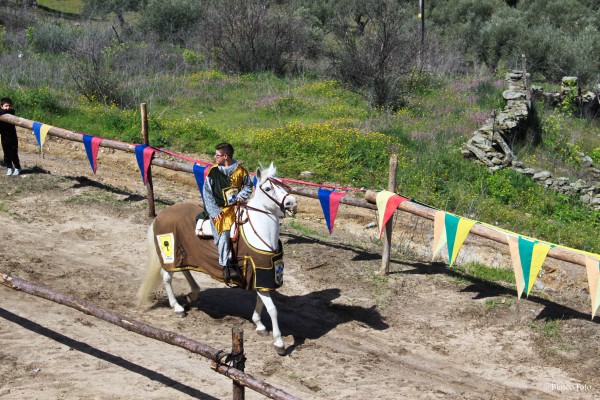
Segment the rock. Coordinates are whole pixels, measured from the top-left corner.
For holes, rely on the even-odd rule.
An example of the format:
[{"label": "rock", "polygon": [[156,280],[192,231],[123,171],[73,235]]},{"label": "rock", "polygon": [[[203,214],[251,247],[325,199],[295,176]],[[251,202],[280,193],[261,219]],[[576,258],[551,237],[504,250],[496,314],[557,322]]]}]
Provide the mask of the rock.
[{"label": "rock", "polygon": [[502,95],[504,99],[509,100],[525,99],[526,96],[524,92],[520,91],[509,90],[505,90]]},{"label": "rock", "polygon": [[533,175],[533,179],[537,181],[544,181],[552,177],[552,174],[548,171],[543,171],[541,172],[536,173]]},{"label": "rock", "polygon": [[593,165],[593,161],[592,158],[586,155],[585,155],[579,159],[579,161],[582,167],[587,168],[591,167]]}]

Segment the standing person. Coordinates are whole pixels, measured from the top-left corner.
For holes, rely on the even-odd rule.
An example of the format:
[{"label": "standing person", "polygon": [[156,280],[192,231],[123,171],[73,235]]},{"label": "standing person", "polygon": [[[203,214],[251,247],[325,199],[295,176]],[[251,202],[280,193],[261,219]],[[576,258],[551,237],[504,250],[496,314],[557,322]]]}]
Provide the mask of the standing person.
[{"label": "standing person", "polygon": [[[18,139],[15,125],[6,122],[0,121],[0,132],[2,148],[4,153],[4,159],[7,169],[6,175],[19,175],[21,168],[18,155]],[[15,115],[15,111],[12,107],[12,100],[7,97],[0,99],[0,115],[9,114]]]},{"label": "standing person", "polygon": [[239,164],[237,160],[233,158],[234,150],[230,143],[220,143],[215,148],[215,160],[217,164],[211,167],[207,173],[203,188],[204,212],[206,219],[206,214],[210,217],[213,236],[218,249],[219,263],[223,268],[225,281],[240,278],[236,259],[230,250],[230,231],[235,219],[235,210],[234,203],[239,202],[244,202],[252,195],[253,183],[247,170]]}]

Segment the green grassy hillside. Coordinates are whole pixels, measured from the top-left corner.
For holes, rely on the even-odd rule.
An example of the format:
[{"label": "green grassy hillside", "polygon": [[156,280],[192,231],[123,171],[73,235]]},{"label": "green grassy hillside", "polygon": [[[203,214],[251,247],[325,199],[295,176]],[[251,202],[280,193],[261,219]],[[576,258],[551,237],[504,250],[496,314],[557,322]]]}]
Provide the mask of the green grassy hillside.
[{"label": "green grassy hillside", "polygon": [[[388,156],[393,152],[399,154],[398,189],[401,194],[437,208],[503,227],[521,234],[588,251],[600,252],[600,245],[597,234],[600,223],[600,213],[591,211],[574,199],[545,190],[528,179],[510,170],[489,174],[484,167],[462,158],[459,147],[490,114],[491,110],[502,106],[503,80],[493,77],[428,82],[413,98],[410,105],[395,112],[373,110],[362,100],[344,89],[335,81],[278,78],[269,74],[234,76],[208,71],[183,77],[183,89],[176,98],[152,104],[149,109],[151,145],[185,153],[211,153],[215,144],[221,141],[231,141],[237,149],[239,157],[250,169],[274,160],[282,176],[297,179],[302,171],[313,171],[313,182],[380,190],[387,187]],[[53,125],[102,137],[139,143],[140,121],[138,110],[90,103],[72,95],[45,90],[19,90],[3,87],[2,91],[14,97],[19,115]],[[579,132],[580,137],[598,135],[597,125],[562,117],[562,128]],[[543,154],[546,159],[552,159],[552,151],[536,148],[530,154],[533,163],[535,154]]]},{"label": "green grassy hillside", "polygon": [[[225,73],[215,67],[215,55],[156,39],[134,29],[127,37],[127,25],[120,26],[114,13],[101,18],[74,23],[60,18],[39,18],[36,9],[27,13],[4,7],[6,26],[0,26],[0,94],[12,97],[19,116],[87,134],[134,143],[140,143],[139,102],[148,103],[151,145],[187,154],[211,154],[216,143],[229,140],[238,149],[236,154],[250,169],[274,161],[282,177],[299,178],[302,171],[311,171],[313,182],[380,190],[387,187],[387,171],[390,154],[398,154],[398,191],[405,196],[442,210],[500,226],[521,234],[588,251],[600,252],[600,213],[589,210],[576,199],[550,192],[511,170],[489,174],[485,168],[461,157],[460,147],[494,110],[503,109],[504,69],[493,75],[477,67],[462,75],[430,71],[410,75],[410,89],[395,107],[374,108],[366,95],[317,69],[278,76],[269,72],[245,73]],[[584,151],[600,166],[600,127],[597,120],[576,120],[563,111],[536,105],[543,142],[540,146],[526,140],[515,150],[529,166],[548,169],[557,176],[581,177],[584,173],[573,156]],[[65,12],[76,12],[83,3],[72,1],[42,1],[42,5]]]}]

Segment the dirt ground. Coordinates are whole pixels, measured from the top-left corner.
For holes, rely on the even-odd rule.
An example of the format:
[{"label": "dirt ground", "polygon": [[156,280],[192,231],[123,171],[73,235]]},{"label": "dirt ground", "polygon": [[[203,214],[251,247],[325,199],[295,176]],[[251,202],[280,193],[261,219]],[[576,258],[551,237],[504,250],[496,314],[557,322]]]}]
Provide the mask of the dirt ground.
[{"label": "dirt ground", "polygon": [[[49,137],[41,158],[31,131],[19,131],[23,174],[18,177],[0,175],[0,272],[13,275],[96,304],[115,313],[177,333],[219,349],[231,348],[231,329],[238,323],[245,331],[246,372],[297,397],[311,399],[600,399],[600,319],[590,320],[590,302],[584,268],[548,260],[531,296],[517,301],[513,286],[486,282],[429,259],[434,223],[397,212],[390,276],[378,276],[381,248],[376,229],[365,227],[376,220],[375,212],[341,204],[333,235],[328,235],[318,200],[300,197],[299,212],[294,221],[286,218],[282,232],[285,254],[285,284],[274,296],[288,355],[279,357],[271,347],[272,337],[258,337],[250,320],[255,294],[227,287],[200,273],[194,274],[203,289],[199,301],[188,305],[188,317],[176,319],[168,306],[164,290],[157,292],[155,304],[147,310],[138,306],[134,297],[144,272],[146,229],[151,220],[147,215],[147,203],[134,155],[101,149],[97,176],[92,173],[82,144]],[[128,331],[65,306],[0,286],[0,399],[226,399],[232,396],[230,379],[211,371],[209,359]],[[192,176],[155,167],[154,184],[157,208],[200,196]],[[468,237],[457,262],[481,261],[491,266],[510,268],[508,249],[487,240]],[[190,291],[182,275],[175,274],[175,291],[181,298]],[[247,399],[260,399],[265,397],[247,388]]]}]

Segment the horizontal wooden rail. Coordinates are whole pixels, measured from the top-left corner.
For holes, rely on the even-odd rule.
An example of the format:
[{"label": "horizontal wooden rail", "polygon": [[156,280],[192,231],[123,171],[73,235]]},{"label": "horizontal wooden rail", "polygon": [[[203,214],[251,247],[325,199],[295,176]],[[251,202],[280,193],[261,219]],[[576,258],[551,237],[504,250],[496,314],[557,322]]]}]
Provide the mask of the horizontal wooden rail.
[{"label": "horizontal wooden rail", "polygon": [[[548,253],[547,257],[583,266],[585,266],[585,255],[562,247],[553,247]],[[404,211],[427,219],[434,220],[436,210],[413,202],[404,201],[398,206],[398,210]],[[504,244],[508,244],[506,234],[500,232],[480,224],[476,224],[471,230],[471,233]],[[342,198],[341,203],[353,206],[376,210],[375,200],[376,192],[370,190],[365,193],[365,199],[360,199],[348,196]],[[193,166],[189,164],[174,162],[155,157],[152,161],[152,164],[165,168],[184,172],[193,173]],[[80,134],[53,126],[48,132],[48,134],[70,140],[83,142]],[[105,139],[101,142],[100,146],[131,152],[135,152],[135,146],[126,143]],[[4,114],[0,119],[18,126],[28,129],[32,129],[33,121],[7,114]],[[296,187],[292,187],[292,193],[303,196],[318,199],[318,190]]]},{"label": "horizontal wooden rail", "polygon": [[[108,311],[92,303],[79,299],[67,294],[56,292],[49,288],[40,286],[14,276],[10,276],[0,272],[0,284],[8,287],[70,307],[128,330],[147,337],[180,347],[214,361],[219,355],[219,350],[176,333],[151,326],[143,323]],[[234,368],[222,365],[214,370],[272,399],[290,400],[299,399],[265,382],[259,380],[246,373]]]},{"label": "horizontal wooden rail", "polygon": [[[155,157],[152,160],[152,164],[169,169],[191,173],[193,174],[193,165],[179,162],[175,162]],[[57,137],[72,141],[83,142],[82,134],[53,126],[48,130],[48,135]],[[118,141],[107,139],[103,139],[99,146],[133,153],[135,153],[135,145]],[[8,114],[0,115],[0,121],[5,121],[20,127],[32,130],[34,121],[29,120]]]},{"label": "horizontal wooden rail", "polygon": [[[585,266],[586,255],[565,248],[557,247],[552,247],[546,256],[559,260],[566,261],[575,264]],[[403,211],[431,220],[435,220],[435,214],[437,210],[409,201],[404,201],[398,205],[397,209]],[[470,233],[508,245],[507,235],[506,234],[481,224],[476,224],[471,228]],[[365,194],[366,201],[375,203],[377,192],[368,190]]]}]

